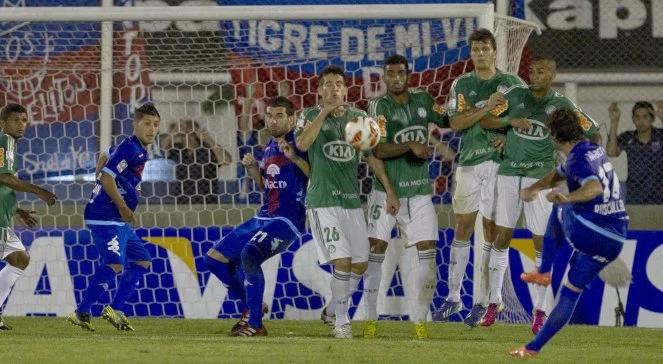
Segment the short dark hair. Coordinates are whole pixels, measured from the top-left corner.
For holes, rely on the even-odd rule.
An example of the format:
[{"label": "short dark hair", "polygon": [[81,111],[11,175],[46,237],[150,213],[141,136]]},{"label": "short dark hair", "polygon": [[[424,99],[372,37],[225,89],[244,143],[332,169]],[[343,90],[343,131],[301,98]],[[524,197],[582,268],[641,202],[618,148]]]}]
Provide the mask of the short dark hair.
[{"label": "short dark hair", "polygon": [[557,64],[554,58],[550,56],[546,55],[537,55],[533,56],[530,62],[530,64],[531,64],[535,62],[539,62],[544,61],[549,63],[552,67],[553,71],[556,71]]},{"label": "short dark hair", "polygon": [[331,74],[335,74],[344,77],[344,72],[342,68],[338,66],[334,65],[329,65],[322,70],[319,75],[319,85],[322,85],[322,81],[325,76]]},{"label": "short dark hair", "polygon": [[635,116],[635,113],[637,109],[646,109],[652,118],[654,118],[654,107],[650,102],[646,101],[639,101],[634,104],[634,105],[632,109],[632,117]]},{"label": "short dark hair", "polygon": [[26,113],[27,115],[27,109],[23,106],[19,104],[14,103],[10,103],[3,107],[1,111],[0,112],[0,121],[4,121],[8,120],[12,113]]},{"label": "short dark hair", "polygon": [[282,107],[286,109],[286,114],[291,117],[294,113],[294,106],[292,102],[286,97],[282,96],[275,97],[269,104],[270,107]]},{"label": "short dark hair", "polygon": [[155,116],[159,118],[160,118],[160,115],[156,107],[151,103],[148,103],[144,104],[135,111],[135,120],[137,121],[141,119],[145,116],[148,115]]},{"label": "short dark hair", "polygon": [[553,112],[549,119],[549,125],[551,136],[559,142],[572,142],[584,139],[584,132],[580,124],[577,112],[576,110],[568,109],[560,109]]},{"label": "short dark hair", "polygon": [[403,64],[405,67],[407,73],[410,73],[409,64],[407,60],[404,56],[397,54],[393,54],[385,60],[384,67],[386,68],[387,65],[392,65]]},{"label": "short dark hair", "polygon": [[492,32],[485,28],[479,28],[474,31],[470,36],[468,42],[470,47],[473,41],[480,42],[490,42],[494,50],[496,50],[496,41],[494,36]]}]

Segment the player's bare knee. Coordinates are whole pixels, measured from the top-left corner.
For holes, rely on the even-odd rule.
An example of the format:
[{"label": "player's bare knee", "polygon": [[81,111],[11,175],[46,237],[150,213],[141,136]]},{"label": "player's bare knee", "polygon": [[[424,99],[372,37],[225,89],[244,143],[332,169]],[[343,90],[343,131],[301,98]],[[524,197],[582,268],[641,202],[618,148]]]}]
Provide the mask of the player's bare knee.
[{"label": "player's bare knee", "polygon": [[368,266],[368,262],[362,262],[360,263],[352,263],[351,268],[352,273],[359,275],[361,275],[366,271]]},{"label": "player's bare knee", "polygon": [[578,293],[580,293],[584,290],[581,288],[579,288],[575,286],[569,282],[567,281],[564,285],[572,291]]},{"label": "player's bare knee", "polygon": [[497,249],[505,249],[509,247],[512,237],[513,233],[513,229],[501,226],[496,226],[494,233],[493,246]]},{"label": "player's bare knee", "polygon": [[206,254],[206,255],[212,259],[216,260],[222,263],[229,263],[229,259],[222,254],[216,250],[212,248],[213,249],[208,250]]},{"label": "player's bare knee", "polygon": [[30,262],[30,256],[28,252],[26,251],[19,251],[18,260],[18,264],[16,267],[22,270],[25,270],[28,266]]},{"label": "player's bare knee", "polygon": [[416,247],[418,251],[424,251],[434,249],[436,248],[436,241],[430,240],[426,241],[421,241],[416,244]]},{"label": "player's bare knee", "polygon": [[336,259],[331,262],[333,266],[335,271],[346,272],[346,273],[351,271],[352,266],[352,262],[350,257],[346,258],[342,258]]},{"label": "player's bare knee", "polygon": [[123,270],[123,266],[120,264],[108,264],[108,268],[109,266],[116,274],[120,274]]},{"label": "player's bare knee", "polygon": [[8,255],[5,259],[6,263],[12,266],[22,270],[26,269],[29,264],[30,257],[27,251],[17,251]]},{"label": "player's bare knee", "polygon": [[139,266],[140,266],[145,269],[149,269],[151,265],[151,262],[149,261],[138,261],[134,263]]},{"label": "player's bare knee", "polygon": [[370,253],[377,254],[385,254],[386,250],[387,250],[388,244],[387,242],[382,240],[373,238],[369,238],[370,249]]},{"label": "player's bare knee", "polygon": [[471,234],[473,233],[474,227],[475,214],[456,214],[455,217],[455,236],[456,240],[466,241],[470,239]]},{"label": "player's bare knee", "polygon": [[496,235],[496,226],[494,221],[486,218],[487,217],[482,217],[482,224],[484,237],[486,241],[493,241],[497,238]]},{"label": "player's bare knee", "polygon": [[539,252],[543,251],[542,250],[543,242],[543,236],[539,235],[533,235],[533,241],[534,249]]}]

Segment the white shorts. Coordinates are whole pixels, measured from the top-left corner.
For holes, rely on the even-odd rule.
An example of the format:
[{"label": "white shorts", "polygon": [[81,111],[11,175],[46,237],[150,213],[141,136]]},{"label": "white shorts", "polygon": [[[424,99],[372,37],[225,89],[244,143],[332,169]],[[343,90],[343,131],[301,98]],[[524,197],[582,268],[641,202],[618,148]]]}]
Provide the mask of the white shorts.
[{"label": "white shorts", "polygon": [[362,208],[352,209],[347,209],[339,207],[327,207],[325,208],[318,208],[308,209],[307,213],[314,242],[316,243],[318,254],[320,264],[325,264],[337,259],[346,258],[351,258],[353,263],[360,263],[368,261],[369,245],[364,213]]},{"label": "white shorts", "polygon": [[369,197],[368,204],[368,236],[377,239],[388,242],[391,237],[392,228],[397,224],[404,238],[407,242],[407,247],[412,246],[422,241],[438,241],[438,225],[437,216],[432,201],[432,195],[420,195],[409,198],[400,198],[400,209],[397,215],[393,216],[387,213],[386,208],[386,193],[378,190],[373,190]]},{"label": "white shorts", "polygon": [[535,183],[539,179],[527,177],[497,175],[498,194],[497,199],[496,225],[511,228],[515,228],[522,210],[524,210],[526,227],[535,235],[544,236],[553,204],[546,199],[546,194],[551,190],[544,190],[540,191],[536,199],[531,202],[523,202],[520,198],[519,193],[521,189],[526,188]]},{"label": "white shorts", "polygon": [[477,165],[471,166],[458,166],[455,172],[454,180],[455,184],[452,205],[455,214],[467,214],[479,211],[483,217],[494,220],[495,216],[496,190],[496,180],[497,170],[499,165],[493,161],[486,161]]},{"label": "white shorts", "polygon": [[18,237],[11,228],[0,228],[0,259],[4,260],[8,255],[17,251],[25,251],[26,249]]}]

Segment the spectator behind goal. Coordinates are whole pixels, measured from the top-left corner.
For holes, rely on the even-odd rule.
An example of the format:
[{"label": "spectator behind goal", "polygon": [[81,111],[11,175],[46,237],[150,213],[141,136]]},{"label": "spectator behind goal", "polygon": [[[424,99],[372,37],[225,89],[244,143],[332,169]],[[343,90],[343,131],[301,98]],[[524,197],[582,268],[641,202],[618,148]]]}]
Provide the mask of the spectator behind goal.
[{"label": "spectator behind goal", "polygon": [[626,152],[629,173],[626,183],[626,203],[631,204],[663,204],[663,198],[663,143],[663,129],[652,127],[657,114],[661,119],[663,102],[658,104],[658,110],[648,101],[637,101],[632,109],[632,119],[635,129],[623,132],[618,135],[621,112],[616,101],[609,106],[610,124],[607,147],[609,157],[618,157],[622,151]]}]

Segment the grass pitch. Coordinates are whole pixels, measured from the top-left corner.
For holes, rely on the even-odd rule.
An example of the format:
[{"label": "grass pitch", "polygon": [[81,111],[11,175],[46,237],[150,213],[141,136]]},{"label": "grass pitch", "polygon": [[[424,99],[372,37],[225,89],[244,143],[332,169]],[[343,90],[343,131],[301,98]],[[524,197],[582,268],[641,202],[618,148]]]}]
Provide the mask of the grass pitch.
[{"label": "grass pitch", "polygon": [[[461,324],[428,324],[430,339],[425,341],[413,340],[413,324],[405,322],[379,322],[379,338],[371,340],[359,338],[352,340],[339,340],[328,337],[329,331],[320,321],[265,321],[270,336],[261,338],[238,338],[226,336],[235,320],[130,319],[137,332],[119,332],[100,319],[92,319],[97,332],[86,332],[70,324],[63,318],[47,318],[7,317],[6,321],[15,328],[11,331],[0,331],[0,363],[263,363],[405,363],[488,363],[514,361],[506,355],[507,350],[521,345],[532,337],[528,326],[498,325],[490,328],[469,328]],[[580,326],[568,326],[545,348],[535,362],[632,363],[663,363],[663,330]],[[353,323],[354,336],[360,336],[363,323]]]}]

